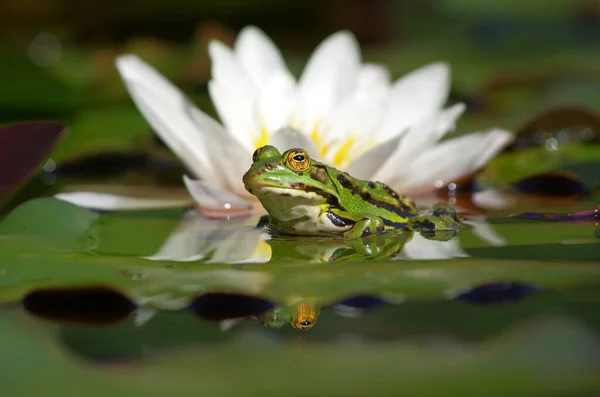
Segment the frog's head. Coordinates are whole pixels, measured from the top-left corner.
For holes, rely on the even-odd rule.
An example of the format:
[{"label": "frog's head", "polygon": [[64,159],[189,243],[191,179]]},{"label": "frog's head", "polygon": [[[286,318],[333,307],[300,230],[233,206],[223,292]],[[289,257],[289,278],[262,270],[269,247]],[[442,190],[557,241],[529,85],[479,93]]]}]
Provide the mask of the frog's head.
[{"label": "frog's head", "polygon": [[269,213],[273,214],[271,206],[281,206],[283,202],[293,203],[314,204],[324,203],[333,196],[337,196],[336,190],[327,173],[325,166],[312,160],[310,156],[305,150],[297,148],[288,150],[281,154],[275,147],[268,145],[258,148],[253,155],[253,164],[243,177],[243,181],[247,191],[257,197]]}]

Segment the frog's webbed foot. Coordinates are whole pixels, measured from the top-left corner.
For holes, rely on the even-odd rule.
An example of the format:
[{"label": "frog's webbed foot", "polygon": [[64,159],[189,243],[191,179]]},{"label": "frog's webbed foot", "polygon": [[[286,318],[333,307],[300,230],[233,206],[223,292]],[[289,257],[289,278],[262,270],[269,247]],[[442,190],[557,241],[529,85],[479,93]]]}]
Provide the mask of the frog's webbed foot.
[{"label": "frog's webbed foot", "polygon": [[381,217],[369,215],[364,214],[359,217],[352,228],[344,233],[344,237],[349,238],[360,238],[372,235],[384,231],[384,226],[385,226]]},{"label": "frog's webbed foot", "polygon": [[430,214],[415,217],[410,220],[410,225],[413,230],[420,232],[422,236],[432,240],[447,241],[453,237],[461,230],[467,227],[462,221],[462,219],[453,207],[446,204],[440,203],[432,206]]}]

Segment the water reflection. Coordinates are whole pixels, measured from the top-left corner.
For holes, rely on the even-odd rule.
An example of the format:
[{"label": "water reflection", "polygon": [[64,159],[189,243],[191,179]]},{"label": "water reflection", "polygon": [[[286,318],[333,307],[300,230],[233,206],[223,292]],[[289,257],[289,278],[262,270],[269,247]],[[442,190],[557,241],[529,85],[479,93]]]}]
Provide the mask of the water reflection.
[{"label": "water reflection", "polygon": [[25,310],[34,315],[54,321],[86,323],[91,324],[109,324],[125,320],[135,311],[136,305],[133,301],[122,293],[114,289],[101,286],[83,286],[79,287],[34,290],[25,296],[22,303]]},{"label": "water reflection", "polygon": [[271,257],[271,249],[267,242],[270,237],[264,229],[255,227],[261,215],[225,219],[220,218],[214,219],[208,218],[194,210],[186,213],[177,228],[167,239],[156,253],[145,258],[152,260],[166,260],[188,262],[203,259],[209,263],[261,263],[268,262]]},{"label": "water reflection", "polygon": [[[384,306],[405,304],[403,296],[386,293],[358,294],[327,301],[317,297],[297,296],[286,303],[279,303],[258,294],[254,295],[228,291],[226,287],[221,291],[205,292],[187,300],[179,307],[152,309],[147,306],[147,299],[140,299],[136,302],[116,290],[95,286],[83,286],[75,288],[38,289],[26,295],[23,301],[24,309],[32,315],[52,321],[100,325],[107,325],[122,322],[132,318],[137,327],[147,326],[151,319],[161,312],[189,311],[198,319],[219,324],[222,331],[228,331],[241,321],[256,320],[269,328],[280,328],[286,325],[297,330],[310,330],[317,324],[319,316],[325,311],[334,313],[342,317],[358,318],[371,311]],[[466,290],[460,291],[452,296],[440,296],[440,300],[448,299],[480,304],[517,302],[542,290],[539,286],[517,281],[510,282],[493,282],[476,285]],[[141,322],[139,316],[147,317]]]},{"label": "water reflection", "polygon": [[[452,231],[424,232],[419,233],[406,230],[400,230],[352,240],[337,238],[281,236],[272,237],[261,223],[262,217],[258,214],[246,217],[226,219],[210,219],[195,211],[189,211],[184,217],[176,229],[163,244],[157,252],[144,258],[151,260],[163,260],[187,262],[202,260],[206,263],[239,264],[263,263],[286,260],[327,263],[379,259],[445,259],[469,256],[460,247],[458,232]],[[470,226],[474,235],[488,244],[494,246],[505,245],[505,240],[495,232],[484,216],[472,216],[463,222]]]},{"label": "water reflection", "polygon": [[497,304],[520,301],[533,294],[540,292],[543,289],[539,286],[515,281],[488,283],[476,286],[466,291],[462,291],[457,294],[454,299],[477,304]]}]

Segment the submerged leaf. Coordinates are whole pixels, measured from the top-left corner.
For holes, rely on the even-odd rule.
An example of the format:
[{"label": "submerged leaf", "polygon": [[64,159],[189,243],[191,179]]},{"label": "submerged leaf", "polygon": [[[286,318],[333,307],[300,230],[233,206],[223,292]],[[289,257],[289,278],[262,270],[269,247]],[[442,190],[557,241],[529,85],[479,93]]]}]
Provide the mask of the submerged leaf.
[{"label": "submerged leaf", "polygon": [[521,300],[530,295],[542,291],[541,287],[531,284],[512,282],[501,282],[481,284],[474,287],[467,291],[459,293],[454,299],[477,304],[491,304],[512,302]]},{"label": "submerged leaf", "polygon": [[519,181],[513,184],[520,192],[533,195],[563,197],[581,196],[589,193],[590,189],[586,185],[577,175],[570,172],[560,171],[553,171],[534,175]]},{"label": "submerged leaf", "polygon": [[544,147],[548,150],[557,150],[561,144],[568,142],[579,141],[583,142],[600,141],[600,115],[589,109],[578,107],[558,107],[543,111],[537,115],[518,129],[515,141],[511,145],[507,147],[507,151],[517,150],[529,147],[540,146]]},{"label": "submerged leaf", "polygon": [[263,313],[275,307],[274,303],[259,297],[235,293],[217,292],[211,292],[200,295],[193,300],[190,305],[191,310],[199,317],[209,320],[222,320],[253,316]]},{"label": "submerged leaf", "polygon": [[81,286],[83,287],[43,289],[34,290],[26,295],[23,300],[24,309],[37,316],[53,320],[83,323],[100,324],[117,322],[126,318],[137,308],[136,304],[120,292],[111,288],[100,286]]}]

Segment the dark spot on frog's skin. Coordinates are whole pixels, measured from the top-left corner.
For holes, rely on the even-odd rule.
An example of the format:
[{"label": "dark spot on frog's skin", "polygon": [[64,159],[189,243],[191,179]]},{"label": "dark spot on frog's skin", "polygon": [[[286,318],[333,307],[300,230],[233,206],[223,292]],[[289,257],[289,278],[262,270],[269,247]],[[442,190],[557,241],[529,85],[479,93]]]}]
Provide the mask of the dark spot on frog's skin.
[{"label": "dark spot on frog's skin", "polygon": [[400,223],[391,221],[388,219],[384,218],[382,219],[385,226],[391,227],[395,229],[398,229],[403,227],[406,226],[406,223]]},{"label": "dark spot on frog's skin", "polygon": [[372,233],[371,229],[369,228],[365,228],[367,229],[364,229],[362,234],[361,237],[366,237],[371,235]]},{"label": "dark spot on frog's skin", "polygon": [[372,181],[368,181],[368,185],[371,189],[375,189],[376,187],[376,183]]},{"label": "dark spot on frog's skin", "polygon": [[399,196],[397,192],[392,189],[387,185],[383,183],[381,183],[382,186],[385,191],[391,196],[396,199],[399,199]]},{"label": "dark spot on frog's skin", "polygon": [[270,163],[265,163],[262,168],[261,168],[255,173],[258,175],[260,175],[264,173],[272,170],[273,169],[273,165]]},{"label": "dark spot on frog's skin", "polygon": [[350,189],[354,188],[354,187],[348,178],[343,174],[338,174],[337,178],[340,184],[345,188]]},{"label": "dark spot on frog's skin", "polygon": [[413,215],[413,210],[406,203],[399,200],[398,194],[386,185],[380,182],[379,182],[385,191],[396,199],[396,204],[391,204],[373,199],[370,193],[365,191],[361,191],[358,186],[355,186],[348,177],[348,173],[342,173],[337,176],[337,179],[343,188],[350,190],[351,193],[355,195],[360,195],[363,200],[374,206],[397,214],[402,217],[409,217]]},{"label": "dark spot on frog's skin", "polygon": [[323,184],[327,184],[329,182],[329,178],[327,173],[325,169],[320,167],[315,167],[315,169],[310,175],[312,179],[319,182]]},{"label": "dark spot on frog's skin", "polygon": [[333,207],[337,208],[344,211],[345,209],[340,205],[338,200],[335,196],[321,190],[315,187],[309,186],[302,183],[297,182],[295,183],[291,183],[290,186],[293,189],[303,190],[304,191],[314,193],[322,197],[326,200],[326,203]]},{"label": "dark spot on frog's skin", "polygon": [[427,220],[419,221],[415,222],[414,225],[417,229],[418,228],[431,231],[435,230],[435,225],[432,221],[425,219]]},{"label": "dark spot on frog's skin", "polygon": [[332,223],[333,224],[338,227],[343,227],[348,226],[354,224],[354,222],[348,219],[344,218],[329,211],[327,211],[325,215],[327,216],[327,217]]}]

